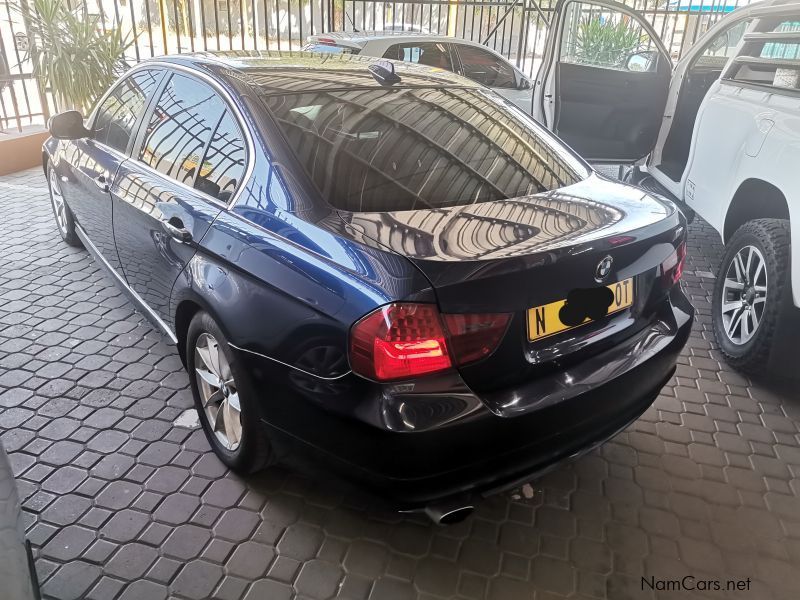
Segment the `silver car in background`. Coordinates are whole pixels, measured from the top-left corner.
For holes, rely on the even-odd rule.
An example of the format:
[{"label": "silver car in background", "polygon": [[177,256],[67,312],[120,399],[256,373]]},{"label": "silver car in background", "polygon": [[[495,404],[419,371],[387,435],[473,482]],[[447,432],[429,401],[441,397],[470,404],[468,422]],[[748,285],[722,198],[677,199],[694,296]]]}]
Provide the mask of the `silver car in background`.
[{"label": "silver car in background", "polygon": [[445,36],[407,31],[385,30],[383,31],[334,32],[310,36],[303,49],[312,52],[346,53],[405,61],[454,72],[469,78],[491,89],[516,105],[530,115],[532,107],[532,83],[521,71],[497,52],[476,42]]}]

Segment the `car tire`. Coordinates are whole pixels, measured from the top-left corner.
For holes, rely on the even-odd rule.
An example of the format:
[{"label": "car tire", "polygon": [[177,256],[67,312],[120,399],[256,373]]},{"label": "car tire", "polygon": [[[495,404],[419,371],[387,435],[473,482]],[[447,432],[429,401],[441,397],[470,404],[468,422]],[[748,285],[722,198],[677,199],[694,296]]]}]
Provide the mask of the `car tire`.
[{"label": "car tire", "polygon": [[767,367],[779,321],[786,299],[786,287],[789,281],[790,247],[790,229],[788,220],[776,219],[758,219],[746,223],[736,231],[727,245],[714,287],[712,307],[712,327],[716,341],[726,361],[735,368],[747,373],[758,374]]},{"label": "car tire", "polygon": [[59,179],[53,166],[48,163],[47,170],[48,189],[51,201],[51,206],[58,231],[62,238],[68,245],[79,248],[84,247],[76,231],[74,217],[62,194]]},{"label": "car tire", "polygon": [[262,469],[273,462],[273,454],[261,423],[254,388],[248,373],[238,361],[220,327],[208,313],[201,311],[194,316],[188,328],[186,344],[186,363],[195,404],[205,434],[216,455],[229,468],[243,474],[252,473]]}]

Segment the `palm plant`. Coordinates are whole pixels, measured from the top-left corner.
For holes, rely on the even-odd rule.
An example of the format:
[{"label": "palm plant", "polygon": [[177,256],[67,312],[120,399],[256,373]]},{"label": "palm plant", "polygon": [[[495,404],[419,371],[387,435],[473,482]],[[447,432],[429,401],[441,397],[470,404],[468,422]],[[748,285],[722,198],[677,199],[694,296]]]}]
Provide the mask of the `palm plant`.
[{"label": "palm plant", "polygon": [[119,73],[125,51],[132,44],[122,34],[118,27],[103,32],[100,21],[100,16],[88,14],[85,5],[71,10],[64,0],[32,0],[16,9],[22,13],[31,42],[27,55],[32,62],[34,75],[43,89],[51,88],[58,110],[70,109],[87,110],[110,85]]},{"label": "palm plant", "polygon": [[605,18],[584,18],[579,24],[576,36],[573,57],[585,63],[608,66],[619,65],[632,53],[648,42],[648,35],[642,33],[640,27],[629,20],[622,18],[616,20]]}]

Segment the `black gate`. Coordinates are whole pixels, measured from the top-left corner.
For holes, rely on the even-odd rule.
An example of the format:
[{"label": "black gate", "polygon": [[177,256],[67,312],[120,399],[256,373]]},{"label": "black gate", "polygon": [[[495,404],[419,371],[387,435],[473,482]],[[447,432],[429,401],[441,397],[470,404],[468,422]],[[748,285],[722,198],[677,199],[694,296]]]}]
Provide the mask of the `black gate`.
[{"label": "black gate", "polygon": [[[163,54],[211,50],[299,50],[309,35],[331,31],[402,30],[448,35],[481,42],[501,53],[530,76],[538,69],[548,26],[556,0],[412,0],[404,2],[377,2],[373,0],[63,0],[69,7],[82,8],[95,15],[103,31],[117,27],[135,40],[127,54],[129,63]],[[40,89],[32,75],[31,64],[26,58],[31,41],[20,13],[14,8],[26,5],[30,0],[0,0],[0,130],[41,126],[52,111],[58,109],[49,91]],[[642,13],[658,32],[674,58],[678,58],[697,37],[726,13],[750,0],[623,0],[626,4]]]}]

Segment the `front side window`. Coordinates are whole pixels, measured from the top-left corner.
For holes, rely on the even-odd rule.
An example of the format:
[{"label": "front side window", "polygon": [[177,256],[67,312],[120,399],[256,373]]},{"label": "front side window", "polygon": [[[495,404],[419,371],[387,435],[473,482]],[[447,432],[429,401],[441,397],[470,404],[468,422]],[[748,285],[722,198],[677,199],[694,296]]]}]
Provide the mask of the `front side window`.
[{"label": "front side window", "polygon": [[448,44],[442,43],[406,43],[391,46],[385,53],[383,58],[405,61],[450,71],[453,71],[453,66]]},{"label": "front side window", "polygon": [[121,81],[113,91],[109,94],[98,108],[96,117],[93,126],[95,140],[119,151],[125,154],[134,127],[145,106],[147,100],[154,92],[162,76],[162,72],[148,69],[135,72]]},{"label": "front side window", "polygon": [[464,205],[529,195],[570,185],[588,175],[583,165],[535,124],[522,118],[512,109],[480,89],[442,87],[401,89],[365,88],[268,95],[264,98],[303,169],[327,204],[347,211],[395,211]]},{"label": "front side window", "polygon": [[485,86],[496,88],[516,88],[516,83],[513,68],[491,52],[469,45],[459,44],[458,49],[463,75]]},{"label": "front side window", "polygon": [[164,175],[187,185],[193,185],[197,174],[204,170],[201,166],[204,152],[225,111],[225,104],[210,86],[184,75],[174,74],[164,88],[149,120],[144,136],[143,144],[139,154],[139,159]]},{"label": "front side window", "polygon": [[650,38],[640,22],[623,12],[605,6],[584,2],[570,2],[565,9],[560,49],[560,62],[580,65],[632,71],[655,71],[657,52],[652,48]]}]

